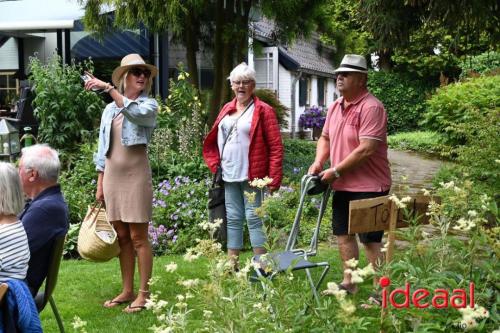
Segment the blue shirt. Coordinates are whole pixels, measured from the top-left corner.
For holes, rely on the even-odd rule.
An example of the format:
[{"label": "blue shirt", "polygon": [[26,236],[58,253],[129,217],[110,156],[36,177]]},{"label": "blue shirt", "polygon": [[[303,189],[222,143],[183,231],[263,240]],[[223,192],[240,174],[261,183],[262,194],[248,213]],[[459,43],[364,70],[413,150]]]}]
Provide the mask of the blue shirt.
[{"label": "blue shirt", "polygon": [[114,101],[107,105],[102,115],[99,134],[98,149],[94,156],[94,162],[96,165],[96,170],[103,172],[105,167],[105,159],[110,147],[112,122],[118,113],[123,113],[124,117],[122,127],[121,143],[125,146],[129,146],[141,144],[148,144],[151,138],[153,130],[156,125],[156,119],[158,104],[156,100],[145,95],[141,95],[135,100],[133,100],[123,97],[124,108],[119,108]]},{"label": "blue shirt", "polygon": [[69,214],[67,205],[65,202],[59,185],[55,185],[44,190],[35,197],[32,201],[27,203],[24,209],[19,216],[22,222],[26,232],[31,255],[26,281],[35,296],[48,273],[49,261],[55,237],[66,235],[69,225]]}]

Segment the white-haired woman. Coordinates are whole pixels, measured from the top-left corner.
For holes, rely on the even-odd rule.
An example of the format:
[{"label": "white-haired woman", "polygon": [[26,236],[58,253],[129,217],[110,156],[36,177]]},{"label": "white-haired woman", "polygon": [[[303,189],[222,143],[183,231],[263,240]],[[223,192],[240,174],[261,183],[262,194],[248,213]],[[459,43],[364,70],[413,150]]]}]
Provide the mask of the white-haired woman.
[{"label": "white-haired woman", "polygon": [[[252,248],[255,254],[261,254],[265,253],[266,236],[263,231],[261,219],[255,214],[255,209],[261,205],[261,192],[249,185],[249,181],[269,177],[273,180],[268,186],[271,192],[280,188],[282,177],[282,170],[283,148],[279,125],[273,108],[255,96],[255,71],[246,64],[242,62],[231,71],[229,79],[235,98],[223,107],[204,141],[203,152],[204,160],[213,174],[218,167],[222,167],[222,177],[224,182],[227,223],[227,241],[228,255],[235,259],[235,266],[237,270],[239,253],[243,246],[243,223],[247,221]],[[255,193],[255,200],[249,199],[245,192]]]},{"label": "white-haired woman", "polygon": [[[148,97],[153,78],[157,73],[157,67],[147,64],[138,54],[129,54],[122,59],[120,66],[115,69],[112,75],[113,86],[94,77],[84,85],[87,90],[95,88],[103,90],[113,98],[113,102],[107,105],[103,113],[100,126],[98,150],[94,157],[98,176],[96,199],[106,203],[107,219],[112,222],[117,232],[121,251],[119,258],[121,269],[123,287],[121,293],[112,299],[105,302],[104,306],[109,308],[131,302],[123,311],[131,313],[143,310],[149,295],[148,283],[152,270],[152,252],[148,237],[148,222],[151,221],[153,196],[151,171],[147,154],[147,145],[150,141],[156,122],[158,105],[155,99]],[[138,294],[134,293],[135,254],[138,258],[138,269],[140,278]]]},{"label": "white-haired woman", "polygon": [[27,274],[30,254],[27,236],[24,228],[17,216],[24,206],[24,199],[19,174],[16,168],[9,163],[4,162],[0,162],[0,282],[5,282],[10,279],[24,280]]}]

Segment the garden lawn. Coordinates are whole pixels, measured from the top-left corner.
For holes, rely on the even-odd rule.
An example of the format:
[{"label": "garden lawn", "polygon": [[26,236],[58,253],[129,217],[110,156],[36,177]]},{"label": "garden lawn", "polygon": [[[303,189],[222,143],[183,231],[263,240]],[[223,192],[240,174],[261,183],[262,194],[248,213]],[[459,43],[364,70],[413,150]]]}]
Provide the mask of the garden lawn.
[{"label": "garden lawn", "polygon": [[[98,332],[149,332],[148,328],[156,323],[155,317],[151,311],[144,311],[134,314],[128,314],[121,312],[125,305],[109,309],[104,308],[102,304],[106,299],[111,299],[120,292],[121,282],[118,259],[105,263],[93,263],[80,260],[64,260],[61,264],[58,282],[55,292],[54,297],[65,326],[66,332],[75,332],[71,324],[77,316],[87,323],[86,327],[87,333]],[[182,275],[183,279],[205,279],[208,271],[206,259],[199,259],[192,262],[187,262],[179,255],[171,255],[154,258],[154,269],[153,276],[160,280],[152,290],[161,292],[161,298],[168,301],[170,306],[176,303],[175,297],[182,292],[182,287],[177,284],[178,276]],[[329,261],[332,266],[320,289],[326,289],[326,283],[331,281],[340,282],[342,274],[337,248],[323,243],[319,250],[319,254],[313,261]],[[203,311],[194,298],[188,301],[189,307],[195,311],[188,315],[189,320],[189,331],[196,331],[204,326]],[[41,315],[44,332],[58,332],[57,325],[49,305],[48,304]],[[302,290],[305,299],[311,296],[310,290],[303,273],[295,273],[296,279],[286,283],[292,283],[297,290]],[[370,291],[369,284],[364,284],[356,297],[365,300]],[[164,266],[172,261],[178,264],[176,274],[166,272]],[[260,302],[261,292],[260,284],[255,284],[255,302]],[[252,255],[247,251],[242,257],[242,261]],[[360,267],[366,266],[366,260],[362,256]],[[213,313],[215,320],[224,314]],[[319,275],[320,269],[316,269],[315,276]],[[328,332],[328,327],[324,327],[324,331]],[[371,309],[370,312],[376,312],[376,309]]]}]

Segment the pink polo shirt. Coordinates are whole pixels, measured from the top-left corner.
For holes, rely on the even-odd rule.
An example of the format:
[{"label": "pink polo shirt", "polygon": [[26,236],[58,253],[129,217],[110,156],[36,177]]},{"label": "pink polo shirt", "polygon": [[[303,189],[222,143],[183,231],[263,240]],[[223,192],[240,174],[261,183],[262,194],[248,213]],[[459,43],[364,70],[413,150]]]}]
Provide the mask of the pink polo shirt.
[{"label": "pink polo shirt", "polygon": [[322,134],[329,138],[330,146],[330,158],[332,167],[339,164],[343,160],[360,144],[360,139],[365,138],[375,139],[380,141],[376,152],[363,163],[353,170],[341,175],[332,185],[333,189],[339,191],[362,192],[380,192],[389,190],[391,185],[390,169],[387,154],[387,115],[381,102],[367,91],[343,109],[343,97],[339,98],[329,107]]}]

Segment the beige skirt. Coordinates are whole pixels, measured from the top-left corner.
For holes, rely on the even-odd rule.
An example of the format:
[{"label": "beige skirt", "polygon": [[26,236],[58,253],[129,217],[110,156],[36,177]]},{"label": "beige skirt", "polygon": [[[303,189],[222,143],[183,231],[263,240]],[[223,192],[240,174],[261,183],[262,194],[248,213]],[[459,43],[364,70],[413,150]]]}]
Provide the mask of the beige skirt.
[{"label": "beige skirt", "polygon": [[146,145],[123,146],[121,143],[121,137],[123,118],[123,114],[120,113],[113,121],[112,126],[110,147],[108,155],[105,161],[105,169],[103,179],[103,188],[107,217],[109,221],[120,221],[130,223],[142,223],[151,221],[152,213],[152,204],[153,196],[151,171],[148,158]]}]

